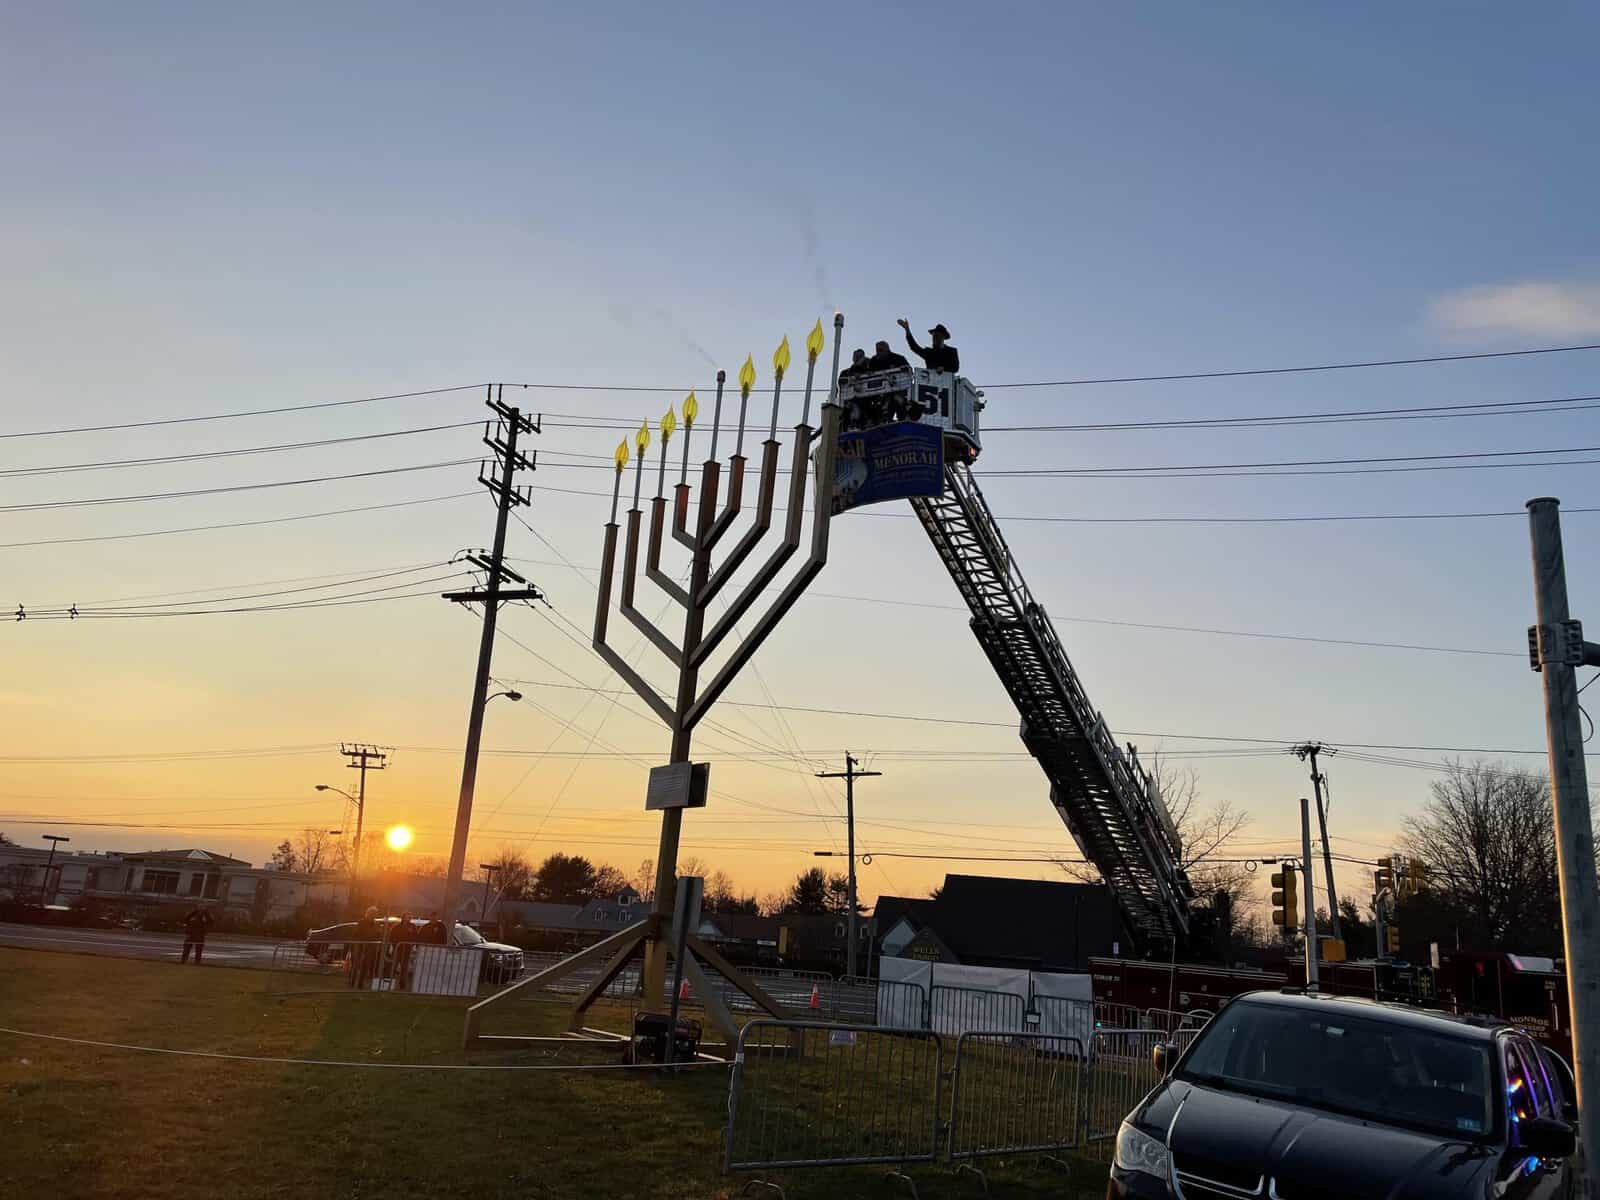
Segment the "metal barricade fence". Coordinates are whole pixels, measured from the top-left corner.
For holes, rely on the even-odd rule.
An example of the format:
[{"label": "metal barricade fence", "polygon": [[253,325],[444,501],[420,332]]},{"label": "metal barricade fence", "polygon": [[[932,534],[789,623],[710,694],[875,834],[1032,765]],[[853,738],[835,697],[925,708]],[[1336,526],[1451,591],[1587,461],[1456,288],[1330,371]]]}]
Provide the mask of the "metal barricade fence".
[{"label": "metal barricade fence", "polygon": [[1094,1007],[1090,1001],[1076,998],[1034,995],[1031,1010],[1038,1018],[1037,1027],[1030,1028],[1029,1032],[1058,1037],[1076,1038],[1086,1046],[1095,1029]]},{"label": "metal barricade fence", "polygon": [[1143,1027],[1142,1011],[1135,1006],[1097,1000],[1093,1002],[1094,1012],[1094,1021],[1097,1027],[1120,1029],[1134,1029]]},{"label": "metal barricade fence", "polygon": [[951,1162],[993,1155],[1060,1152],[1076,1148],[1079,1139],[1084,1077],[1088,1067],[1081,1039],[1040,1033],[986,1032],[963,1032],[956,1041],[951,1098],[948,1151]]},{"label": "metal barricade fence", "polygon": [[928,1027],[941,1035],[956,1036],[970,1030],[1025,1031],[1025,998],[1014,993],[936,985],[929,992]]},{"label": "metal barricade fence", "polygon": [[1090,1045],[1090,1063],[1083,1100],[1084,1151],[1098,1157],[1109,1158],[1117,1131],[1122,1121],[1161,1079],[1153,1063],[1153,1048],[1169,1039],[1161,1030],[1120,1030],[1102,1029],[1095,1032]]},{"label": "metal barricade fence", "polygon": [[1207,1022],[1213,1014],[1207,1010],[1196,1009],[1184,1011],[1160,1008],[1150,1008],[1145,1011],[1142,1023],[1144,1028],[1159,1029],[1171,1034],[1182,1028],[1197,1028]]},{"label": "metal barricade fence", "polygon": [[933,1162],[939,1152],[942,1040],[932,1032],[815,1022],[782,1022],[760,1019],[749,1022],[740,1033],[731,1081],[724,1164],[728,1170],[878,1163]]},{"label": "metal barricade fence", "polygon": [[444,946],[431,943],[381,941],[311,942],[287,942],[274,947],[268,985],[270,992],[305,993],[351,990],[461,996],[476,995],[483,970],[483,953],[475,947]]}]

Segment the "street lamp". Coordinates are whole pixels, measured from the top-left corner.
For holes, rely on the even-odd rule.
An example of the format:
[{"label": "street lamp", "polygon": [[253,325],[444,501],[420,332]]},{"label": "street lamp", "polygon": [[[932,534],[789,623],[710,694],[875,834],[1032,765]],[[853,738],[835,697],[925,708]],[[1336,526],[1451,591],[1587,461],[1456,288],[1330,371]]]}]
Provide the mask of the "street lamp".
[{"label": "street lamp", "polygon": [[491,899],[491,887],[493,873],[501,868],[496,864],[488,864],[480,863],[479,868],[485,872],[484,883],[484,898],[482,918],[483,923],[487,924]]},{"label": "street lamp", "polygon": [[364,791],[360,797],[334,785],[317,784],[314,789],[319,792],[333,791],[344,797],[357,808],[356,830],[351,858],[351,874],[347,904],[354,904],[356,897],[361,837],[364,813]]},{"label": "street lamp", "polygon": [[486,698],[485,703],[495,698],[504,697],[509,699],[514,702],[519,702],[523,699],[523,695],[518,691],[510,689],[495,693]]},{"label": "street lamp", "polygon": [[46,898],[45,890],[48,886],[49,879],[54,857],[58,843],[71,841],[70,837],[62,835],[42,835],[42,839],[51,842],[50,852],[40,890],[40,905],[44,906]]}]

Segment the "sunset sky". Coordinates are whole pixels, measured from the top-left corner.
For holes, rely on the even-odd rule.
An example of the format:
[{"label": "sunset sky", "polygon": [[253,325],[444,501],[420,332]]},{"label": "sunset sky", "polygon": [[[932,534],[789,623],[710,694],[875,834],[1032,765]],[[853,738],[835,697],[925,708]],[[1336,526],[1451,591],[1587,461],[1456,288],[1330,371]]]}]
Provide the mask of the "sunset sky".
[{"label": "sunset sky", "polygon": [[[27,845],[65,819],[76,850],[200,846],[260,861],[285,834],[343,820],[318,783],[352,787],[340,740],[394,746],[390,769],[370,782],[369,821],[415,825],[417,854],[447,853],[479,624],[437,594],[464,581],[451,556],[490,541],[493,506],[476,481],[485,382],[544,417],[529,525],[512,524],[509,551],[551,606],[507,609],[494,674],[527,698],[490,705],[469,865],[503,846],[584,853],[630,870],[654,853],[657,819],[642,810],[646,768],[667,758],[667,736],[586,646],[618,421],[658,420],[687,391],[754,354],[765,415],[774,346],[843,309],[848,348],[944,321],[989,404],[979,478],[1027,577],[1111,728],[1252,814],[1239,856],[1293,850],[1306,772],[1283,748],[1307,737],[1345,748],[1330,764],[1334,847],[1355,858],[1382,854],[1453,752],[1542,768],[1540,692],[1524,651],[1532,604],[1525,518],[1393,519],[1428,514],[1516,514],[1533,495],[1563,499],[1574,614],[1600,620],[1597,524],[1600,400],[1449,419],[1050,432],[996,428],[1567,400],[1599,394],[1600,351],[1253,377],[1006,389],[994,385],[1357,362],[1600,343],[1594,11],[1584,6],[924,5],[682,6],[423,6],[10,5],[0,16],[0,396],[0,598],[42,618],[75,604],[86,619],[9,621],[0,684],[0,830]],[[844,843],[842,788],[811,778],[853,752],[884,773],[857,790],[863,895],[923,893],[949,870],[1062,877],[1054,866],[893,857],[1074,855],[952,585],[904,504],[840,518],[828,567],[697,739],[713,770],[711,806],[687,817],[683,849],[766,894]],[[1005,471],[1374,460],[1397,463],[1267,468],[1277,473],[1019,477]],[[460,390],[295,412],[95,432],[51,432],[448,389]],[[95,610],[154,613],[338,598],[364,602],[293,610],[90,620]],[[185,462],[97,464],[411,431],[398,436]],[[1449,465],[1414,455],[1544,452]],[[90,501],[260,484],[250,490],[108,503]],[[798,419],[798,368],[786,386],[781,428]],[[1351,864],[1340,881],[1365,899],[1371,876]]]}]

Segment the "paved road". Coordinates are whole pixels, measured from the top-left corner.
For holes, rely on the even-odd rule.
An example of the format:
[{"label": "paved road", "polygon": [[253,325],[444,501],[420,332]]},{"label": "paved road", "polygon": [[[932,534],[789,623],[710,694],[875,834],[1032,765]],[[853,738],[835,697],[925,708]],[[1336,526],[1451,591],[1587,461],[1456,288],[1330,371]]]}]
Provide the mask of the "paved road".
[{"label": "paved road", "polygon": [[[122,957],[179,960],[183,940],[181,934],[174,934],[0,923],[0,946],[73,951]],[[206,940],[205,960],[220,965],[267,968],[271,965],[274,941],[211,934]]]}]

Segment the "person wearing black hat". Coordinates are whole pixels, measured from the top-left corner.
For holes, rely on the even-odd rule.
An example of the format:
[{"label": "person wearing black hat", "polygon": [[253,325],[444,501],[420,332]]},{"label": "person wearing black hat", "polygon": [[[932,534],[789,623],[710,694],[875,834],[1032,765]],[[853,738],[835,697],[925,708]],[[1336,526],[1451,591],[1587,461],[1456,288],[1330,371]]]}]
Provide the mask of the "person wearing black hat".
[{"label": "person wearing black hat", "polygon": [[897,322],[904,331],[908,345],[912,351],[920,356],[929,370],[954,373],[959,371],[959,356],[956,348],[949,344],[950,333],[943,324],[938,324],[928,331],[933,344],[926,348],[918,344],[911,332],[907,320],[902,318]]}]

